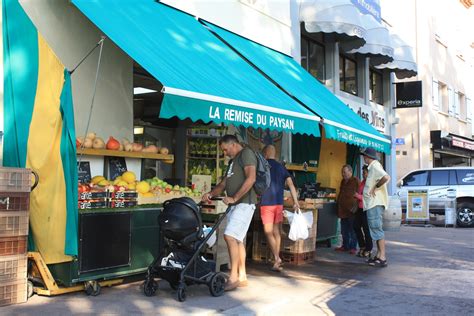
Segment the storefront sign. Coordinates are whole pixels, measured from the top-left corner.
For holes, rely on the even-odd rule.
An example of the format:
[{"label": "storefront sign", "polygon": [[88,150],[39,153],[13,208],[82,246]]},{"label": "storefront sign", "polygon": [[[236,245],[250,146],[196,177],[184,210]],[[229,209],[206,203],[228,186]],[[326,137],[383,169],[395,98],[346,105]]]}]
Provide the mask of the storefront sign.
[{"label": "storefront sign", "polygon": [[351,0],[351,1],[359,10],[362,14],[369,14],[373,16],[377,21],[381,22],[381,8],[378,0]]},{"label": "storefront sign", "polygon": [[279,116],[260,113],[255,113],[250,111],[240,110],[215,106],[209,106],[209,120],[216,120],[220,121],[222,119],[230,123],[250,125],[257,125],[263,128],[272,128],[290,130],[295,130],[295,120]]},{"label": "storefront sign", "polygon": [[474,151],[474,142],[469,142],[471,141],[466,140],[453,136],[452,137],[452,145],[453,147],[457,147],[469,150]]},{"label": "storefront sign", "polygon": [[411,108],[422,107],[422,81],[414,81],[412,82],[404,82],[396,83],[396,108]]},{"label": "storefront sign", "polygon": [[361,104],[353,104],[349,101],[348,106],[363,119],[369,124],[373,126],[377,130],[383,134],[388,135],[389,133],[386,122],[387,122],[387,115],[385,111],[377,109],[377,108]]},{"label": "storefront sign", "polygon": [[409,190],[407,194],[407,209],[406,220],[414,220],[429,221],[429,207],[428,190]]}]

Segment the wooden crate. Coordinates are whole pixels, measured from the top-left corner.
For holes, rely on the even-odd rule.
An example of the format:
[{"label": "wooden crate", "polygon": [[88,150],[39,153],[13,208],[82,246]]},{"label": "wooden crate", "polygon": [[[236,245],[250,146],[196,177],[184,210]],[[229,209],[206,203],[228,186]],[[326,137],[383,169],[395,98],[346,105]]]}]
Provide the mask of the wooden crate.
[{"label": "wooden crate", "polygon": [[270,262],[274,260],[274,257],[268,244],[267,240],[263,231],[259,231],[255,230],[253,233],[252,261],[263,262]]},{"label": "wooden crate", "polygon": [[23,254],[19,255],[5,256],[0,256],[0,283],[7,282],[5,281],[20,279],[26,279],[27,275],[27,254]]},{"label": "wooden crate", "polygon": [[27,278],[22,278],[24,279],[12,280],[4,282],[0,282],[0,306],[3,306],[13,304],[22,303],[27,301]]},{"label": "wooden crate", "polygon": [[323,208],[323,207],[325,200],[320,198],[314,199],[306,198],[304,201],[304,208],[307,209],[319,209]]},{"label": "wooden crate", "polygon": [[33,177],[32,173],[30,169],[0,167],[0,192],[30,192],[33,184]]},{"label": "wooden crate", "polygon": [[27,253],[27,236],[17,236],[15,237],[0,237],[0,256],[4,256],[24,254]]},{"label": "wooden crate", "polygon": [[214,200],[209,204],[202,204],[201,208],[201,212],[207,214],[220,214],[225,212],[228,206],[221,200]]},{"label": "wooden crate", "polygon": [[0,211],[10,211],[14,212],[29,211],[30,201],[30,192],[0,192]]},{"label": "wooden crate", "polygon": [[25,211],[18,212],[0,211],[0,237],[8,237],[21,236],[28,235],[29,219],[29,213]]},{"label": "wooden crate", "polygon": [[316,237],[311,237],[304,240],[299,240],[295,241],[291,240],[284,236],[282,236],[281,242],[281,246],[280,248],[281,252],[292,253],[296,254],[309,252],[314,251],[315,251],[316,247]]},{"label": "wooden crate", "polygon": [[296,253],[280,252],[280,256],[283,262],[290,264],[298,265],[303,264],[310,263],[314,261],[315,253],[315,251],[310,251],[312,252]]}]

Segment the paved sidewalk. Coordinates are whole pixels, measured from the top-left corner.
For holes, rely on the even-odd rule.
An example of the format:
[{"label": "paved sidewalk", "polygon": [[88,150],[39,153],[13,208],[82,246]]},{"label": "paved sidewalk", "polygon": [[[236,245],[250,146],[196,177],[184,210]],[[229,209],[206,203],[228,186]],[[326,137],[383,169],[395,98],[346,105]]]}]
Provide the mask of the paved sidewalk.
[{"label": "paved sidewalk", "polygon": [[400,232],[387,233],[389,266],[385,268],[370,267],[360,258],[326,248],[317,248],[317,259],[315,263],[296,267],[286,266],[285,273],[270,272],[267,265],[250,264],[249,269],[249,286],[223,295],[217,298],[211,296],[206,286],[189,286],[187,300],[182,303],[177,302],[174,291],[169,288],[166,282],[162,282],[155,298],[144,296],[139,282],[103,289],[98,297],[88,297],[83,292],[55,297],[42,297],[35,295],[25,304],[0,308],[0,315],[58,315],[81,314],[110,314],[125,315],[136,314],[183,315],[187,314],[204,315],[224,314],[231,315],[415,315],[472,315],[474,310],[474,229],[402,227]]}]

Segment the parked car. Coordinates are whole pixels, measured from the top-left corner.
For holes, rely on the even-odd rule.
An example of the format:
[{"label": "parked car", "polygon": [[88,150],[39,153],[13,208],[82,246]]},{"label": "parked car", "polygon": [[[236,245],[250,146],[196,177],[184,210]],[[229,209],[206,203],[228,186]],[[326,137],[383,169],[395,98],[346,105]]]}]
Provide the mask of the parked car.
[{"label": "parked car", "polygon": [[474,227],[474,167],[447,167],[443,168],[439,168],[421,169],[413,171],[404,176],[397,184],[398,189],[397,193],[401,199],[402,209],[406,213],[407,197],[408,190],[428,190],[429,194],[429,208],[431,213],[444,215],[446,198],[448,189],[456,189],[457,213],[457,225],[463,227]]}]

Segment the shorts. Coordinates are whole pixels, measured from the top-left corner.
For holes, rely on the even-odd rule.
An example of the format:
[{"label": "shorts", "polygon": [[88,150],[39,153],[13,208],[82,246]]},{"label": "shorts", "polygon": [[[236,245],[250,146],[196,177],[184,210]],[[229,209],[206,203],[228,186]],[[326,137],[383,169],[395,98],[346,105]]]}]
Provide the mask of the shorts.
[{"label": "shorts", "polygon": [[283,205],[267,205],[263,206],[260,206],[260,213],[263,224],[275,224],[279,223],[283,221]]},{"label": "shorts", "polygon": [[227,225],[223,234],[232,237],[241,242],[242,242],[246,236],[248,230],[253,217],[253,215],[255,208],[255,204],[239,203],[239,204],[232,206],[227,216]]},{"label": "shorts", "polygon": [[375,241],[379,240],[384,239],[383,222],[382,214],[385,209],[385,207],[380,205],[367,210],[366,209],[368,223],[370,234],[373,240]]}]

